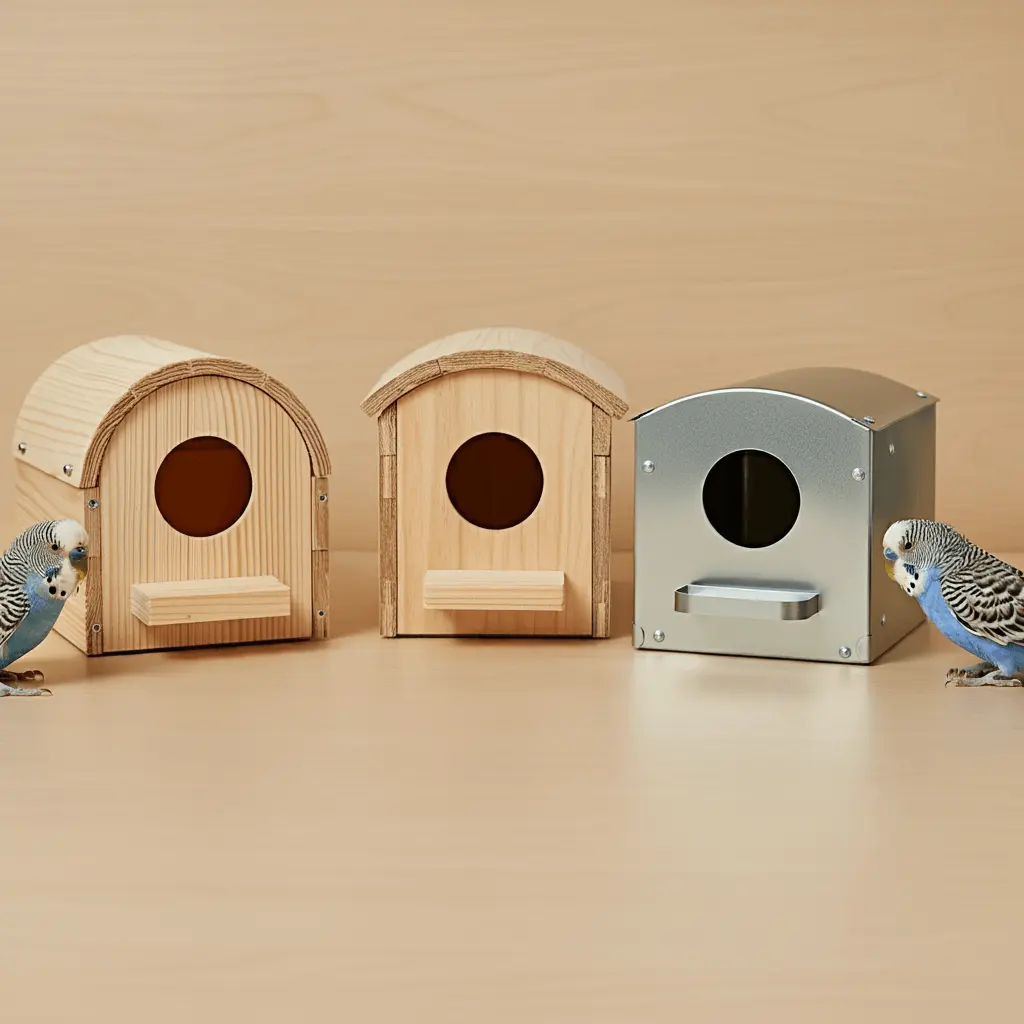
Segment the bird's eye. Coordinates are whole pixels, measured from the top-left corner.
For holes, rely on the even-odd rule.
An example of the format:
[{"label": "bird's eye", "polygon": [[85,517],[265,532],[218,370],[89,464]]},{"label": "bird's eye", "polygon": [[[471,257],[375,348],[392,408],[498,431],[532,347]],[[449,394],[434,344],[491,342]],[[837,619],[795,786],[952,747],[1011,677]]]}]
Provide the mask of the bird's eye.
[{"label": "bird's eye", "polygon": [[912,551],[914,546],[913,542],[909,542],[904,545],[904,552],[908,552]]},{"label": "bird's eye", "polygon": [[55,552],[59,551],[59,545],[55,543],[51,545],[51,550]]}]

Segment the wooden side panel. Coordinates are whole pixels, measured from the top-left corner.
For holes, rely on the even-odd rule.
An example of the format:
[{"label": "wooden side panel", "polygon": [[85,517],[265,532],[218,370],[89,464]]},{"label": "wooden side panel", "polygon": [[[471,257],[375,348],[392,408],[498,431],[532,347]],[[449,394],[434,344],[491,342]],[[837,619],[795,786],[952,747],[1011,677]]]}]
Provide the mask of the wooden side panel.
[{"label": "wooden side panel", "polygon": [[323,640],[330,637],[330,591],[329,580],[330,556],[328,551],[322,550],[312,552],[312,639]]},{"label": "wooden side panel", "polygon": [[329,551],[329,483],[327,477],[314,477],[312,481],[311,507],[312,513],[312,550],[317,551]]},{"label": "wooden side panel", "polygon": [[[592,635],[592,402],[544,377],[510,370],[482,369],[441,376],[399,399],[397,421],[397,508],[402,511],[398,533],[398,634],[457,635]],[[472,525],[457,513],[448,498],[445,481],[450,457],[466,439],[487,431],[505,432],[525,441],[539,458],[544,472],[544,487],[539,505],[525,521],[509,529],[489,530]],[[565,573],[565,606],[561,612],[465,611],[426,610],[423,606],[423,576],[430,569],[483,569],[556,570]]]},{"label": "wooden side panel", "polygon": [[329,638],[330,620],[329,550],[329,500],[328,477],[313,478],[312,506],[313,526],[311,573],[312,599],[311,612],[312,638],[320,640]]},{"label": "wooden side panel", "polygon": [[611,442],[612,418],[598,406],[594,405],[592,410],[593,416],[592,426],[593,440],[593,456],[611,456]]},{"label": "wooden side panel", "polygon": [[397,403],[392,403],[381,414],[378,420],[379,448],[379,514],[378,537],[379,569],[379,629],[382,637],[396,637],[398,628],[398,586],[397,451]]},{"label": "wooden side panel", "polygon": [[606,638],[610,636],[611,572],[611,492],[610,483],[611,461],[610,456],[595,456],[593,458],[593,493],[592,506],[593,558],[592,567],[593,589],[593,606],[592,635],[596,638]]},{"label": "wooden side panel", "polygon": [[[49,519],[74,518],[90,531],[90,518],[85,510],[88,493],[62,482],[27,464],[15,464],[15,531],[19,532],[36,522]],[[56,632],[84,652],[88,652],[88,608],[90,591],[98,592],[100,583],[99,534],[97,529],[96,548],[90,534],[90,549],[89,570],[86,581],[76,594],[67,600],[54,628]]]},{"label": "wooden side panel", "polygon": [[593,405],[593,490],[592,507],[593,555],[592,568],[593,590],[593,637],[598,638],[610,637],[611,563],[611,461],[612,418],[598,406]]},{"label": "wooden side panel", "polygon": [[300,432],[285,410],[265,393],[243,382],[207,375],[190,380],[190,431],[193,436],[209,434],[224,438],[238,447],[247,459],[253,478],[253,494],[248,508],[237,524],[213,538],[188,538],[189,577],[195,579],[272,575],[290,588],[292,609],[290,617],[189,625],[189,643],[199,645],[306,637],[312,635],[312,531],[310,457]]}]

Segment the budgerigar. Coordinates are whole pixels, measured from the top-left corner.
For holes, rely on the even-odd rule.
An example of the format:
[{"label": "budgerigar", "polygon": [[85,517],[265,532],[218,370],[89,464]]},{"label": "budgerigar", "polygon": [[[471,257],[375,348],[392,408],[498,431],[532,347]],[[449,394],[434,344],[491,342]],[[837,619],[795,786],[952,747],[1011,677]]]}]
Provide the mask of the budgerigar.
[{"label": "budgerigar", "polygon": [[51,630],[66,602],[86,577],[88,561],[88,535],[79,523],[70,519],[36,523],[18,536],[0,559],[0,696],[18,695],[29,696],[50,692],[39,688],[20,688],[9,685],[10,681],[43,680],[42,672],[8,672],[8,666],[37,647]]},{"label": "budgerigar", "polygon": [[924,613],[946,638],[981,660],[976,665],[948,670],[946,684],[1024,686],[1024,572],[983,550],[946,524],[914,519],[895,522],[885,533],[883,543],[887,574],[918,602]]}]

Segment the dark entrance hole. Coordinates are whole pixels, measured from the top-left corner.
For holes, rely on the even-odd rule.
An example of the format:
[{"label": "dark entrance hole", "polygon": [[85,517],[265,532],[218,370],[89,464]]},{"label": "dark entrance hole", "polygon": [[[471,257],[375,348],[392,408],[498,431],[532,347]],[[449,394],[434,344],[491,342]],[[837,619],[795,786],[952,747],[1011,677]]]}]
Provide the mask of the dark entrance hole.
[{"label": "dark entrance hole", "polygon": [[511,528],[525,521],[538,506],[543,490],[543,472],[539,459],[529,446],[517,437],[500,432],[488,432],[474,436],[463,443],[452,456],[446,472],[446,485],[448,496],[454,508],[466,520],[477,527],[494,530]]},{"label": "dark entrance hole", "polygon": [[170,526],[182,534],[194,537],[208,537],[222,532],[237,522],[248,506],[252,492],[252,478],[250,469],[242,452],[230,442],[216,436],[202,436],[189,439],[178,445],[167,454],[157,472],[154,487],[157,507]]},{"label": "dark entrance hole", "polygon": [[800,493],[795,477],[785,464],[775,456],[760,450],[746,449],[730,453],[715,464],[706,477],[703,489],[703,506],[709,522],[720,535],[734,544],[749,548],[762,548],[776,543],[788,534],[796,522],[800,507]]}]

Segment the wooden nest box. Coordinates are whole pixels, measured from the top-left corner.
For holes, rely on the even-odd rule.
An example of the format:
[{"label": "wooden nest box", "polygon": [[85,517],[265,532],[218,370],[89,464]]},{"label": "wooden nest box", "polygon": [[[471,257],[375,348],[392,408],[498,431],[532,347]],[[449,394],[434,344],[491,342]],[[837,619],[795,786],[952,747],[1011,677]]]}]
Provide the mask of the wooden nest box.
[{"label": "wooden nest box", "polygon": [[70,351],[48,367],[31,387],[18,416],[13,441],[18,529],[41,520],[73,517],[84,525],[91,539],[87,582],[62,612],[55,629],[88,655],[327,636],[329,620],[327,509],[329,459],[324,440],[309,412],[289,389],[251,366],[152,338],[124,336],[99,340]]},{"label": "wooden nest box", "polygon": [[389,369],[361,404],[364,412],[379,419],[379,519],[380,631],[382,635],[514,635],[608,637],[610,613],[610,485],[611,421],[628,411],[622,381],[607,367],[571,344],[538,332],[509,328],[466,331],[423,346]]}]

